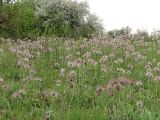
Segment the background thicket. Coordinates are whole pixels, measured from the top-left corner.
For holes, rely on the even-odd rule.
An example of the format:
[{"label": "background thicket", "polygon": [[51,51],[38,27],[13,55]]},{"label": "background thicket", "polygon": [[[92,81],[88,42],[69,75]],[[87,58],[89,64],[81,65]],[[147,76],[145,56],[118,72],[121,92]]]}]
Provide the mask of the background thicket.
[{"label": "background thicket", "polygon": [[2,3],[2,0],[1,0],[0,5],[0,36],[2,37],[23,38],[35,38],[39,36],[43,36],[45,35],[49,36],[68,37],[72,38],[79,37],[90,37],[93,35],[101,35],[103,32],[103,28],[101,22],[97,16],[93,14],[89,11],[89,7],[87,2],[79,2],[72,0],[23,0],[14,2],[9,0]]}]

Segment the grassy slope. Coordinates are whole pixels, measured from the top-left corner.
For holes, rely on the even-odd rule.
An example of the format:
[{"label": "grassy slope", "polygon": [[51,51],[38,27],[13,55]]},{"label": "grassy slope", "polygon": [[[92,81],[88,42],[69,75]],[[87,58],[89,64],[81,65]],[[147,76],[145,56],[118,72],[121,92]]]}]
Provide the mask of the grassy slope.
[{"label": "grassy slope", "polygon": [[[67,44],[61,39],[49,39],[45,42],[39,43],[35,43],[35,45],[42,45],[43,49],[31,45],[23,48],[29,50],[34,56],[26,63],[35,66],[24,69],[23,65],[19,67],[17,65],[18,60],[26,58],[26,56],[18,55],[18,53],[11,52],[11,50],[15,44],[9,44],[9,42],[4,42],[0,44],[0,76],[4,81],[0,81],[0,120],[41,120],[48,116],[54,120],[116,120],[160,120],[160,81],[153,81],[154,77],[158,76],[160,72],[154,72],[153,70],[157,65],[160,59],[160,56],[156,53],[159,47],[156,41],[151,41],[148,45],[140,46],[140,43],[133,42],[128,45],[120,46],[120,48],[113,48],[117,45],[110,47],[106,45],[94,44],[91,42],[81,40]],[[103,91],[100,96],[95,95],[97,86],[102,85],[107,86],[108,81],[113,78],[117,78],[118,77],[126,77],[130,79],[142,81],[143,85],[141,87],[135,86],[128,86],[116,92],[115,96],[110,96],[107,90]],[[98,63],[95,65],[89,64],[80,66],[79,68],[71,68],[67,66],[66,56],[71,55],[73,56],[72,61],[82,57],[86,52],[90,52],[92,56],[88,59],[93,59]],[[101,67],[100,58],[104,55],[110,55],[111,53],[116,56],[110,59],[109,59],[105,65],[107,72],[102,72]],[[72,70],[76,71],[76,76],[73,81],[73,89],[68,84],[68,80],[67,73]],[[126,57],[125,52],[129,50],[126,48],[133,45],[134,47],[133,53],[129,51],[129,58]],[[140,54],[145,54],[146,60],[139,58],[137,61],[138,55],[133,54],[137,52]],[[59,73],[62,67],[66,70],[64,77],[60,77]],[[151,71],[154,75],[151,79],[145,75],[146,71]],[[116,64],[114,61],[119,58],[121,58],[124,62]],[[20,88],[26,92],[19,93],[19,96],[14,96]],[[50,91],[56,91],[57,96],[50,96]],[[92,51],[99,50],[103,53],[98,55],[97,55]],[[147,69],[145,67],[148,62],[152,63],[151,67]],[[129,71],[127,65],[131,64],[134,68]],[[123,68],[124,72],[118,72],[116,68]],[[29,76],[33,76],[32,80],[23,80]],[[138,101],[142,101],[142,107],[136,105]],[[56,80],[61,80],[61,85],[57,86]],[[126,99],[128,94],[132,96],[131,100]],[[23,44],[30,44],[29,42],[19,43],[19,47]],[[38,77],[42,80],[36,81],[36,77]],[[32,69],[36,71],[33,75]],[[41,54],[38,56],[34,54]],[[52,48],[51,52],[49,48]]]}]

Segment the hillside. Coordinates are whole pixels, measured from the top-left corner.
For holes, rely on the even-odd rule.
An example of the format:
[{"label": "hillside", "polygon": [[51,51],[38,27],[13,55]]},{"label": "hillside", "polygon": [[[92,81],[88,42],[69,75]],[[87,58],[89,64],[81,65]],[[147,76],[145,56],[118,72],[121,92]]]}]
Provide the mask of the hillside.
[{"label": "hillside", "polygon": [[108,36],[104,37],[97,37],[90,39],[79,39],[79,40],[63,38],[43,37],[39,38],[35,41],[27,39],[18,39],[15,43],[10,39],[0,39],[0,118],[2,120],[78,120],[160,120],[160,108],[159,110],[160,102],[160,40],[155,37],[145,38],[144,36],[124,35],[123,35],[112,38]]}]

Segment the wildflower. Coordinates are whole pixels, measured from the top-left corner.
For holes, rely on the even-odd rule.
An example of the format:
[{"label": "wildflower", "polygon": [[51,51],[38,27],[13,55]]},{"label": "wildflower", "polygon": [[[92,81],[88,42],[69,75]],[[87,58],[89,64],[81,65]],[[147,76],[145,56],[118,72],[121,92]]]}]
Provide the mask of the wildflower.
[{"label": "wildflower", "polygon": [[12,96],[14,98],[22,98],[22,95],[26,94],[26,90],[24,89],[19,89],[19,90],[13,93]]},{"label": "wildflower", "polygon": [[47,95],[47,93],[46,92],[41,90],[40,93],[41,98],[42,97],[46,97]]},{"label": "wildflower", "polygon": [[77,50],[76,55],[80,55],[80,52],[78,51]]},{"label": "wildflower", "polygon": [[149,62],[145,65],[152,67],[152,63],[150,62]]},{"label": "wildflower", "polygon": [[100,60],[100,63],[103,64],[107,63],[108,60],[108,56],[102,56]]},{"label": "wildflower", "polygon": [[57,80],[56,82],[57,86],[60,86],[62,82],[60,81],[62,80]]},{"label": "wildflower", "polygon": [[118,63],[123,63],[123,59],[119,58],[117,59]]},{"label": "wildflower", "polygon": [[37,77],[38,78],[32,78],[36,81],[40,81],[41,83],[42,79]]},{"label": "wildflower", "polygon": [[47,112],[46,111],[45,118],[44,120],[50,120],[50,114],[51,113]]},{"label": "wildflower", "polygon": [[48,52],[52,52],[54,50],[52,48],[48,47],[47,50]]},{"label": "wildflower", "polygon": [[76,68],[76,63],[70,61],[70,62],[67,63],[67,66],[71,68]]},{"label": "wildflower", "polygon": [[118,83],[119,84],[115,84],[114,87],[115,89],[119,91],[121,88],[122,90],[122,85]]},{"label": "wildflower", "polygon": [[18,61],[17,65],[18,67],[22,67],[24,63],[22,61]]},{"label": "wildflower", "polygon": [[116,60],[113,61],[115,62],[113,63],[118,64],[118,61]]},{"label": "wildflower", "polygon": [[30,66],[28,64],[24,64],[23,68],[26,70],[30,68]]},{"label": "wildflower", "polygon": [[29,81],[33,80],[33,76],[29,75],[31,76],[27,76],[27,78],[24,78],[24,81]]},{"label": "wildflower", "polygon": [[144,106],[143,101],[139,100],[141,101],[137,101],[136,105],[138,106],[136,107],[142,108]]},{"label": "wildflower", "polygon": [[101,67],[101,72],[102,72],[106,73],[107,71],[107,69],[103,67],[102,69]]},{"label": "wildflower", "polygon": [[72,55],[71,54],[67,56],[66,55],[66,60],[69,61],[73,60],[72,59]]},{"label": "wildflower", "polygon": [[96,95],[99,96],[104,92],[105,88],[104,86],[98,86],[96,89]]},{"label": "wildflower", "polygon": [[72,72],[71,70],[68,74],[68,76],[70,79],[74,79],[76,76],[76,72],[72,70]]},{"label": "wildflower", "polygon": [[109,91],[109,95],[112,96],[114,96],[114,92],[113,91]]},{"label": "wildflower", "polygon": [[137,85],[138,87],[143,85],[144,84],[140,81],[137,81],[136,83],[136,87]]},{"label": "wildflower", "polygon": [[21,98],[20,94],[19,94],[16,92],[12,94],[12,97],[15,98]]},{"label": "wildflower", "polygon": [[0,82],[3,82],[5,80],[2,78],[0,78]]},{"label": "wildflower", "polygon": [[86,52],[83,56],[83,58],[88,59],[91,57],[91,53],[90,52]]},{"label": "wildflower", "polygon": [[55,64],[54,62],[54,67],[59,67],[60,65],[57,61]]},{"label": "wildflower", "polygon": [[128,57],[129,59],[130,55],[128,51],[127,50],[125,54],[127,59]]},{"label": "wildflower", "polygon": [[129,86],[130,85],[132,86],[136,84],[136,81],[132,80],[130,80],[129,82]]},{"label": "wildflower", "polygon": [[115,55],[111,53],[109,56],[110,59],[115,57]]},{"label": "wildflower", "polygon": [[19,94],[26,94],[26,90],[24,89],[20,89],[16,92]]},{"label": "wildflower", "polygon": [[96,65],[98,63],[92,59],[88,59],[88,64],[91,64]]},{"label": "wildflower", "polygon": [[100,50],[96,50],[94,51],[93,52],[93,53],[98,55],[102,55],[102,52]]},{"label": "wildflower", "polygon": [[126,71],[122,68],[117,68],[117,71],[124,74],[125,72]]},{"label": "wildflower", "polygon": [[82,64],[83,62],[84,61],[80,58],[78,58],[78,59],[74,61],[78,64]]},{"label": "wildflower", "polygon": [[65,75],[65,69],[62,68],[60,71],[60,77],[64,77]]},{"label": "wildflower", "polygon": [[24,60],[25,62],[29,62],[29,58],[25,57]]},{"label": "wildflower", "polygon": [[111,91],[113,88],[114,87],[110,84],[107,85],[107,90]]},{"label": "wildflower", "polygon": [[42,54],[40,52],[36,52],[36,56],[40,56]]},{"label": "wildflower", "polygon": [[36,71],[33,69],[31,69],[30,72],[30,74],[36,74]]},{"label": "wildflower", "polygon": [[66,51],[70,51],[72,49],[70,47],[66,47]]},{"label": "wildflower", "polygon": [[132,72],[129,70],[126,71],[127,74],[131,74]]},{"label": "wildflower", "polygon": [[156,81],[160,81],[160,76],[157,76],[152,80]]},{"label": "wildflower", "polygon": [[128,67],[129,70],[132,70],[133,69],[133,65],[129,64]]},{"label": "wildflower", "polygon": [[133,98],[132,94],[130,93],[126,95],[126,96],[128,100],[132,100]]},{"label": "wildflower", "polygon": [[7,90],[8,90],[9,87],[8,84],[4,83],[2,85],[2,89]]},{"label": "wildflower", "polygon": [[70,88],[73,88],[74,86],[74,84],[72,79],[71,79],[67,81]]},{"label": "wildflower", "polygon": [[147,71],[145,75],[148,77],[153,77],[153,73],[149,71]]},{"label": "wildflower", "polygon": [[160,68],[159,67],[155,67],[154,66],[153,71],[158,72],[160,71]]},{"label": "wildflower", "polygon": [[54,91],[51,91],[50,94],[50,96],[54,97],[58,96],[58,93]]}]

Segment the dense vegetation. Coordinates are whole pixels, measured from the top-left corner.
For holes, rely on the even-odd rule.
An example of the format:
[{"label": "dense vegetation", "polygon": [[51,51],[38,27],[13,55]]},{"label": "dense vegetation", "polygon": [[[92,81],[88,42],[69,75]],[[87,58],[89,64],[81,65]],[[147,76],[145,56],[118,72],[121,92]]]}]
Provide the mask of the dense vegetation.
[{"label": "dense vegetation", "polygon": [[109,36],[87,39],[80,39],[76,42],[74,39],[60,38],[40,38],[35,41],[29,40],[17,40],[17,42],[13,42],[9,39],[0,39],[0,100],[0,120],[50,120],[60,120],[58,119],[67,120],[136,120],[159,120],[160,118],[160,68],[160,43],[159,36],[152,36],[148,37],[137,34],[138,35],[125,34],[114,38]]},{"label": "dense vegetation", "polygon": [[103,29],[102,25],[100,21],[96,15],[90,13],[89,8],[87,2],[79,2],[71,0],[21,0],[23,1],[18,1],[13,3],[11,2],[7,2],[3,3],[3,7],[1,4],[0,13],[0,36],[2,37],[23,38],[36,38],[39,36],[50,36],[67,37],[71,38],[84,37],[90,37],[94,34],[95,35],[100,35],[103,33]]}]

